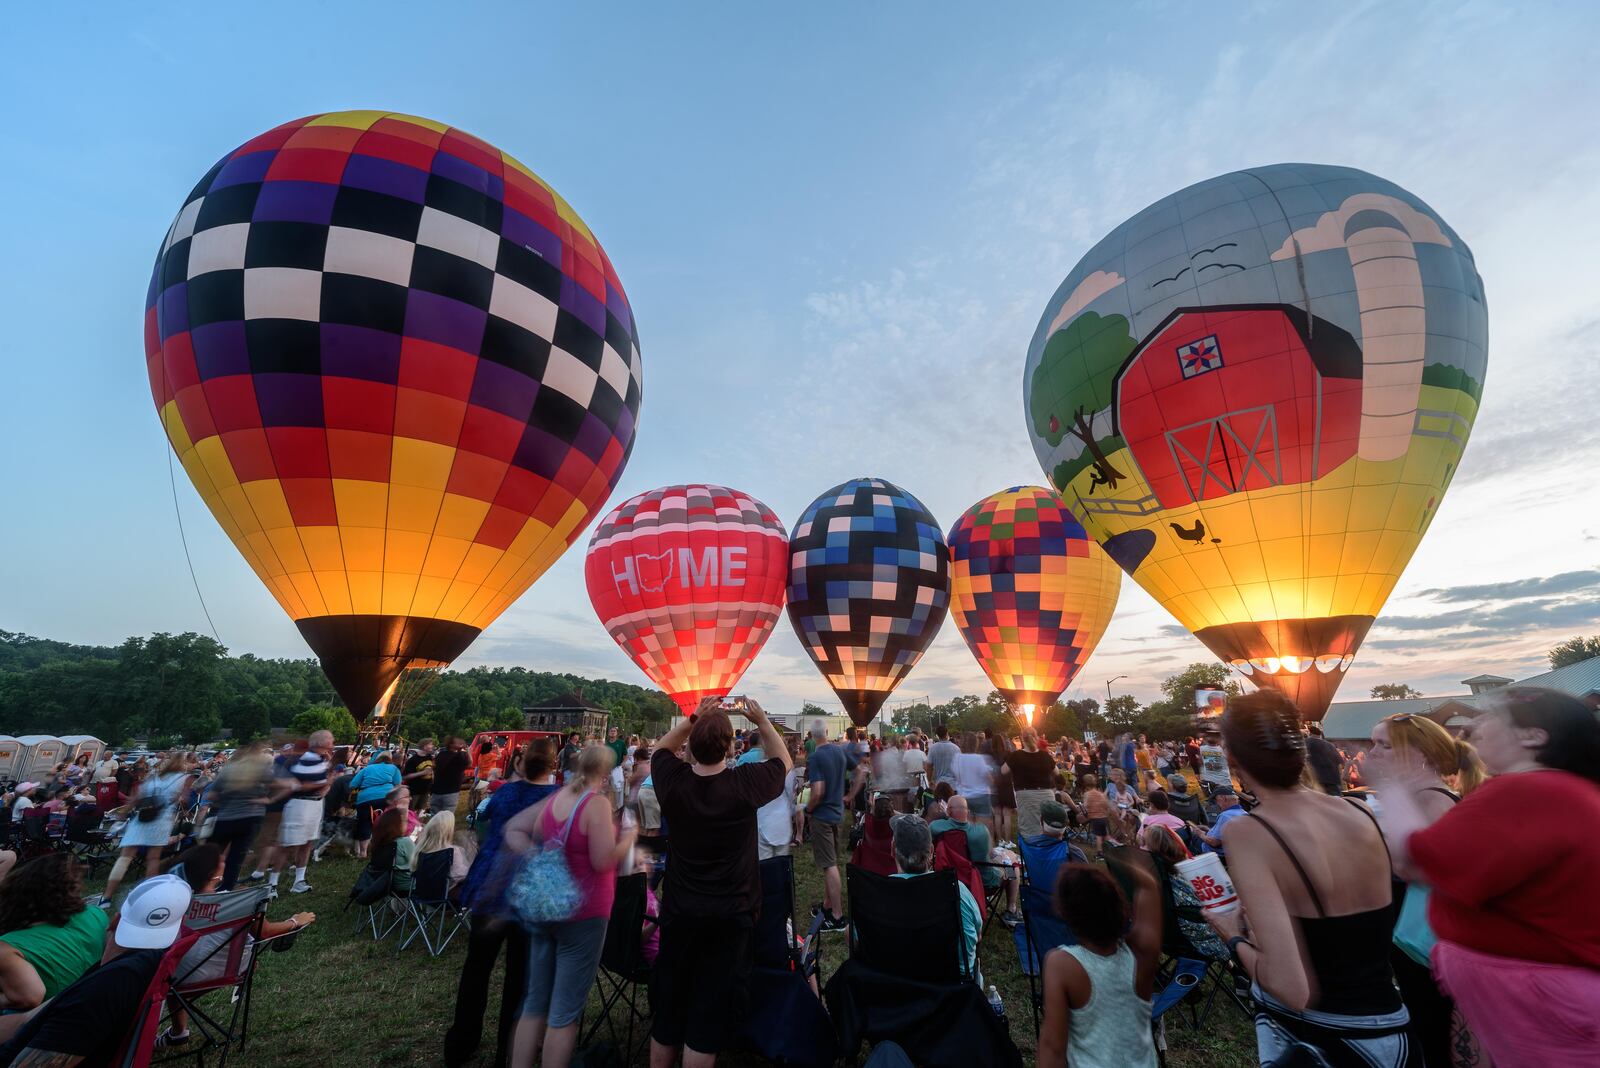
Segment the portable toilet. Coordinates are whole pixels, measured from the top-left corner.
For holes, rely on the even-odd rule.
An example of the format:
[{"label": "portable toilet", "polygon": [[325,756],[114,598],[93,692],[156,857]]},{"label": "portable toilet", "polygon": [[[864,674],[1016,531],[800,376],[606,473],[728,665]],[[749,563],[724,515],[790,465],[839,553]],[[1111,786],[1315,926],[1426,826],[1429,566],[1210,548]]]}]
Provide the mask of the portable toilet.
[{"label": "portable toilet", "polygon": [[69,762],[74,762],[84,753],[89,753],[91,766],[98,762],[106,748],[106,744],[96,737],[87,735],[70,735],[59,738],[66,747],[65,755],[61,758]]},{"label": "portable toilet", "polygon": [[39,781],[64,759],[67,747],[60,737],[46,735],[20,735],[16,740],[24,751],[19,766],[18,779]]},{"label": "portable toilet", "polygon": [[8,735],[0,735],[0,781],[11,783],[18,781],[23,754],[23,747],[15,737]]}]

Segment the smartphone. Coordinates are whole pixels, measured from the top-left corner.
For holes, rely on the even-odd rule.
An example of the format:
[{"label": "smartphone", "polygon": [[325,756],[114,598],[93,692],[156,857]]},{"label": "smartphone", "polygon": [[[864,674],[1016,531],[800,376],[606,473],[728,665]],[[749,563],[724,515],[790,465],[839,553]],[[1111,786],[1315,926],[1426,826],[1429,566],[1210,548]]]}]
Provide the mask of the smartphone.
[{"label": "smartphone", "polygon": [[743,709],[746,705],[746,698],[741,695],[730,695],[722,698],[719,703],[721,708],[732,711]]}]

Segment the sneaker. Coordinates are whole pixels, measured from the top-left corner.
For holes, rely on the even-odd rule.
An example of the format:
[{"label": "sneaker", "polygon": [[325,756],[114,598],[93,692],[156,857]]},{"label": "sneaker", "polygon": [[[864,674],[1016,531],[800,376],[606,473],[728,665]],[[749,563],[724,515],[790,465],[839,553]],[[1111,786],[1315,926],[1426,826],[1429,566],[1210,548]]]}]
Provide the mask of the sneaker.
[{"label": "sneaker", "polygon": [[310,892],[313,888],[310,884],[304,881],[297,881],[291,888],[290,893],[300,894]]},{"label": "sneaker", "polygon": [[276,886],[268,886],[267,900],[271,901],[277,899],[279,895],[278,890]]},{"label": "sneaker", "polygon": [[255,870],[243,881],[253,882],[262,880],[266,878],[267,873],[262,870]]},{"label": "sneaker", "polygon": [[1003,913],[1001,917],[1001,922],[1009,928],[1015,928],[1023,922],[1022,914],[1018,911],[1014,910],[1010,910]]},{"label": "sneaker", "polygon": [[836,917],[826,914],[818,931],[826,933],[847,931],[850,925],[847,917]]},{"label": "sneaker", "polygon": [[175,1033],[169,1028],[160,1033],[154,1041],[154,1051],[160,1051],[171,1047],[186,1044],[190,1039],[190,1032]]}]

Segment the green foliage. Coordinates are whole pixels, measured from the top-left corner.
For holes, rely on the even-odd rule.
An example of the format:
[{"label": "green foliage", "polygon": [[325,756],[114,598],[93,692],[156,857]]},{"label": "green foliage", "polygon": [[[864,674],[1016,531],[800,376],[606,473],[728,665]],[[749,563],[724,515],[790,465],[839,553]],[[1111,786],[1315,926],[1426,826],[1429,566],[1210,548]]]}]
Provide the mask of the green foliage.
[{"label": "green foliage", "polygon": [[1053,740],[1065,735],[1082,741],[1084,728],[1098,712],[1101,705],[1093,698],[1054,703],[1040,715],[1036,717],[1035,726],[1045,736]]},{"label": "green foliage", "polygon": [[320,729],[332,732],[336,744],[351,744],[357,740],[359,726],[351,713],[345,707],[325,704],[318,704],[302,710],[293,717],[289,725],[291,733],[298,737],[306,737]]},{"label": "green foliage", "polygon": [[1370,691],[1370,696],[1375,699],[1386,700],[1395,700],[1417,698],[1424,697],[1423,693],[1404,683],[1387,683],[1373,686]]},{"label": "green foliage", "polygon": [[[213,740],[225,726],[240,741],[290,728],[307,709],[337,707],[338,698],[315,659],[264,659],[248,654],[233,658],[212,638],[191,634],[131,638],[116,648],[72,645],[0,630],[0,733],[92,734],[115,742],[170,737],[190,744]],[[441,674],[431,687],[399,708],[404,735],[415,738],[522,728],[522,708],[572,694],[613,711],[613,721],[625,732],[661,734],[676,709],[665,693],[625,683],[516,668],[481,668]],[[333,729],[354,735],[352,720]]]},{"label": "green foliage", "polygon": [[1577,636],[1552,647],[1548,654],[1551,670],[1572,665],[1600,655],[1600,635],[1587,637]]},{"label": "green foliage", "polygon": [[1098,718],[1103,726],[1102,732],[1119,733],[1140,730],[1144,711],[1134,696],[1127,694],[1121,694],[1113,697],[1108,701],[1103,712]]}]

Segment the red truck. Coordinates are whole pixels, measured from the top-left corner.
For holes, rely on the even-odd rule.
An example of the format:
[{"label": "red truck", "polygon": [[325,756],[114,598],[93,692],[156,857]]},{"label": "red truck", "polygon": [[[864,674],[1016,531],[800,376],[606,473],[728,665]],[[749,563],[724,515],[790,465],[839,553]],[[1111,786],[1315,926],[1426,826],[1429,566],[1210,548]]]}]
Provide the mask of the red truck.
[{"label": "red truck", "polygon": [[[472,740],[468,748],[477,782],[487,780],[491,768],[500,768],[502,778],[509,778],[511,762],[516,754],[532,741],[540,738],[549,739],[558,752],[563,734],[555,731],[495,731],[478,733]],[[493,754],[486,759],[486,752]]]}]

